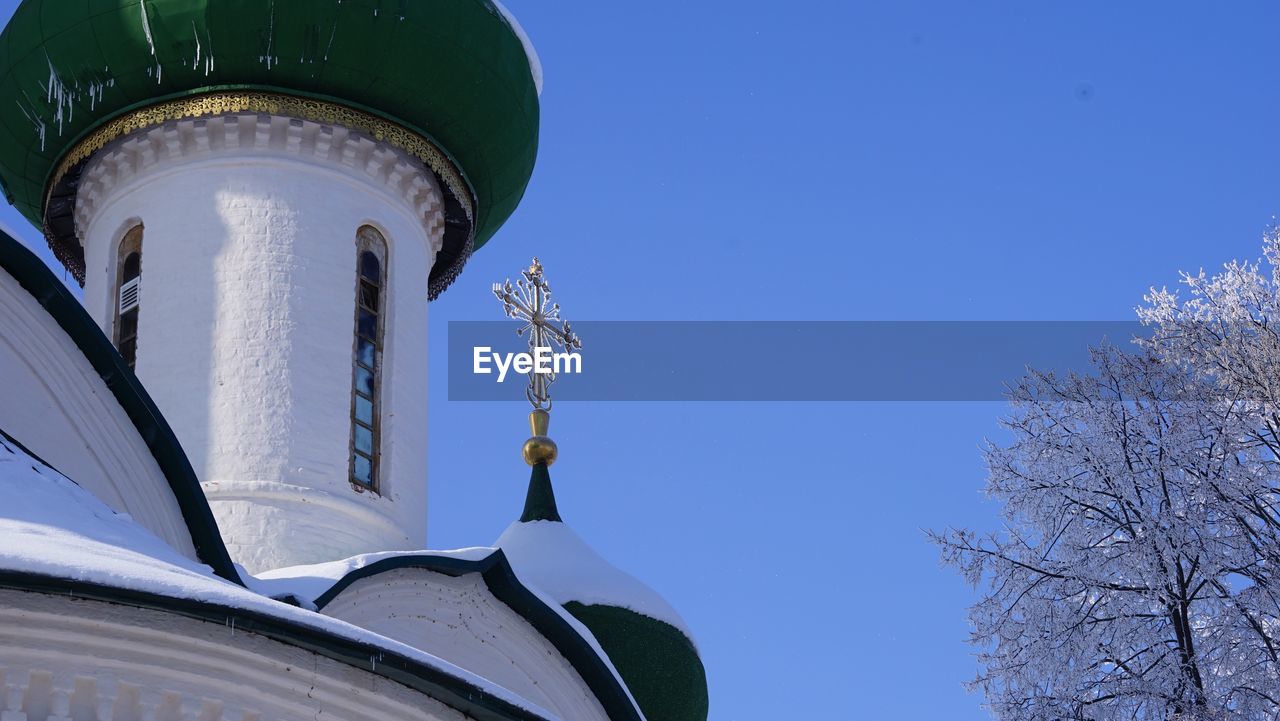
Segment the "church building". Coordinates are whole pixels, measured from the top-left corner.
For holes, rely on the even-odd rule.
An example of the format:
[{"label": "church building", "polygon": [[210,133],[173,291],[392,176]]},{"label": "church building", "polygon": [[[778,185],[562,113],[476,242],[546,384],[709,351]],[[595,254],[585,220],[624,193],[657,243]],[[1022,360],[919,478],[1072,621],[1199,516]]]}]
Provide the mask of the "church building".
[{"label": "church building", "polygon": [[[559,517],[549,468],[557,456],[538,397],[524,454],[530,478],[524,513],[498,539],[478,538],[476,548],[435,552],[427,549],[428,309],[518,207],[537,157],[542,69],[517,20],[496,0],[23,0],[0,36],[0,190],[43,235],[67,275],[83,286],[83,302],[10,233],[0,232],[0,612],[0,721],[222,721],[407,719],[705,721],[709,709],[705,673],[690,629],[661,596],[601,558]],[[545,284],[536,262],[524,281]]]}]

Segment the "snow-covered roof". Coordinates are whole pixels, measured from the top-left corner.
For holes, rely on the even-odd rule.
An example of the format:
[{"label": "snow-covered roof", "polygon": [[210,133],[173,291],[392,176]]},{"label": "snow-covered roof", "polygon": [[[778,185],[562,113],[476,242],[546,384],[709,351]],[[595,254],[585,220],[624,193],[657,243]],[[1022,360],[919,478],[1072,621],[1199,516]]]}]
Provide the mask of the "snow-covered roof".
[{"label": "snow-covered roof", "polygon": [[[269,570],[247,580],[250,586],[261,593],[278,598],[289,597],[310,608],[322,606],[353,579],[371,573],[410,566],[427,567],[443,561],[461,561],[478,570],[494,562],[510,564],[509,557],[504,549],[489,547],[473,547],[448,551],[385,552],[360,555],[338,561]],[[625,680],[592,632],[579,620],[563,607],[564,601],[529,582],[526,574],[511,568],[521,586],[553,613],[589,646],[591,653],[603,664],[611,683],[615,684],[632,711],[642,717],[642,713]],[[587,669],[578,668],[586,676]]]},{"label": "snow-covered roof", "polygon": [[251,587],[266,595],[277,598],[291,596],[304,604],[313,606],[335,586],[353,574],[388,559],[416,558],[426,555],[441,558],[450,558],[468,561],[480,561],[491,555],[495,549],[484,546],[450,551],[392,552],[383,552],[359,555],[343,560],[268,570],[246,579]]},{"label": "snow-covered roof", "polygon": [[671,605],[653,590],[635,578],[613,566],[592,549],[567,525],[558,521],[536,520],[511,524],[496,543],[506,554],[516,572],[524,582],[545,593],[561,605],[576,602],[586,605],[600,605],[624,608],[666,623],[678,629],[693,643],[694,638],[687,624]]},{"label": "snow-covered roof", "polygon": [[207,604],[221,608],[268,616],[339,639],[369,645],[465,682],[480,693],[548,720],[555,716],[504,688],[433,655],[341,621],[276,601],[217,577],[210,568],[187,559],[125,515],[118,514],[83,489],[12,442],[0,436],[0,571],[82,583]]}]

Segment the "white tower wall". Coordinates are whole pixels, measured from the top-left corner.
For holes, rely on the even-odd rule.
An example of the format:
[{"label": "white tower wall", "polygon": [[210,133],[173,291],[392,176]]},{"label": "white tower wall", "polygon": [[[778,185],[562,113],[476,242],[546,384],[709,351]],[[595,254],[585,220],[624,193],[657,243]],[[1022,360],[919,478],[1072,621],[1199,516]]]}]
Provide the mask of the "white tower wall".
[{"label": "white tower wall", "polygon": [[[233,558],[251,571],[345,558],[359,553],[424,548],[426,531],[427,283],[443,231],[441,195],[433,177],[397,150],[343,130],[287,118],[247,115],[176,123],[139,133],[95,157],[83,176],[77,203],[77,225],[86,253],[86,305],[110,337],[114,328],[117,243],[135,223],[144,226],[136,372],[182,443],[203,485]],[[350,482],[352,377],[358,228],[367,224],[381,230],[388,247],[383,315],[384,343],[381,371],[381,460],[379,494],[357,491]]]}]

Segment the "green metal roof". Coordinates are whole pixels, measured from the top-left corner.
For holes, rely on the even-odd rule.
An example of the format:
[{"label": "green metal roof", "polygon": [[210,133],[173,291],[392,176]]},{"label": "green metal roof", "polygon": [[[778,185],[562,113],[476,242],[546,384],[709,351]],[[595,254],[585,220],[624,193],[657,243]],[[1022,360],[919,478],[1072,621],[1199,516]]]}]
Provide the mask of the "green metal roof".
[{"label": "green metal roof", "polygon": [[505,15],[489,0],[23,0],[0,37],[0,181],[7,197],[37,226],[43,225],[45,193],[57,163],[80,139],[116,116],[166,100],[228,89],[267,91],[329,101],[370,112],[432,140],[451,157],[473,189],[476,203],[475,246],[485,243],[516,208],[531,175],[537,151],[539,104],[529,56]]}]

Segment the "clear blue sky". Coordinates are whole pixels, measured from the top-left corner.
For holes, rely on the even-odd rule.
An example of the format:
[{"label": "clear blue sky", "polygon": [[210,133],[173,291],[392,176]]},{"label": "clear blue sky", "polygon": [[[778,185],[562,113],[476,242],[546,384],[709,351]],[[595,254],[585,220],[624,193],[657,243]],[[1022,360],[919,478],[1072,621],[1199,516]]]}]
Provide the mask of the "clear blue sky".
[{"label": "clear blue sky", "polygon": [[[540,255],[568,316],[575,319],[1129,319],[1146,286],[1174,282],[1176,272],[1258,254],[1260,234],[1280,208],[1280,98],[1274,37],[1280,10],[1263,2],[1205,3],[846,2],[786,3],[658,0],[644,3],[507,0],[536,43],[546,69],[540,161],[523,206],[433,310],[430,542],[438,548],[490,544],[519,512],[528,472],[518,455],[527,431],[521,405],[448,402],[443,364],[446,321],[497,318],[488,288]],[[552,428],[562,454],[553,471],[564,517],[605,556],[665,594],[694,627],[707,666],[714,721],[779,719],[982,719],[981,700],[960,687],[974,672],[964,613],[972,594],[953,573],[941,570],[920,529],[951,524],[994,526],[996,509],[982,499],[981,439],[995,435],[1001,403],[649,404],[566,403],[557,407]],[[28,229],[10,208],[0,218]]]}]

